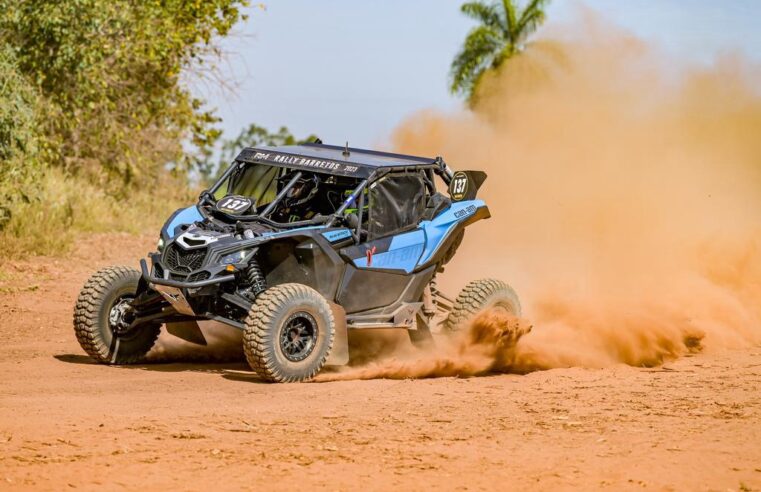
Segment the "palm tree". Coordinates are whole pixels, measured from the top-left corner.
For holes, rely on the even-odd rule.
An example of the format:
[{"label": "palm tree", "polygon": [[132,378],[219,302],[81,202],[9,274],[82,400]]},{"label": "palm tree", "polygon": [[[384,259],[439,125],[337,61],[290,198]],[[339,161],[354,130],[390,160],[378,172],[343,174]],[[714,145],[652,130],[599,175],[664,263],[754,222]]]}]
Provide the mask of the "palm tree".
[{"label": "palm tree", "polygon": [[451,65],[451,93],[465,95],[467,99],[472,105],[480,81],[487,71],[497,69],[507,60],[524,49],[526,38],[538,28],[545,19],[545,8],[550,0],[530,0],[522,10],[518,7],[517,0],[496,0],[492,3],[488,3],[484,0],[476,0],[461,5],[462,13],[482,23],[470,31],[461,50],[457,55]]}]

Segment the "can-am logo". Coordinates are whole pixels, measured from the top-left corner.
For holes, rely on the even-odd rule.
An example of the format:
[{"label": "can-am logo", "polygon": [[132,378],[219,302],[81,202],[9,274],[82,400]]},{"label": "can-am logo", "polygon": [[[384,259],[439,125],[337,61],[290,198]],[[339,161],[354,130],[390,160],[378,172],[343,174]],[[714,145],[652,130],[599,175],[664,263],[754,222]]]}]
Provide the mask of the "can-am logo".
[{"label": "can-am logo", "polygon": [[474,205],[469,205],[469,206],[463,209],[455,211],[454,214],[455,218],[460,219],[466,216],[473,214],[476,210],[476,206]]}]

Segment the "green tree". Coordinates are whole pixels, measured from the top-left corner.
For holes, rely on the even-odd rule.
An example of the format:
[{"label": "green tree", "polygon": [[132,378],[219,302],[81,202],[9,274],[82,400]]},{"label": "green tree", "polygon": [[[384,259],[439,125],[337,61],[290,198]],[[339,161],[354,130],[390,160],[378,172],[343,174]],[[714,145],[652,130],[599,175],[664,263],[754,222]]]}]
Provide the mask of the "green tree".
[{"label": "green tree", "polygon": [[[0,253],[0,264],[5,255],[62,253],[78,231],[135,231],[160,224],[171,210],[192,200],[186,177],[200,156],[208,155],[220,136],[217,117],[189,90],[188,83],[203,77],[219,77],[213,66],[219,54],[216,41],[227,34],[244,15],[242,9],[249,0],[0,0],[0,242],[6,246]],[[162,200],[155,200],[155,190],[162,190]]]},{"label": "green tree", "polygon": [[[0,162],[9,163],[17,158],[32,157],[36,154],[35,128],[37,123],[36,109],[38,104],[38,98],[36,93],[29,85],[27,81],[18,71],[14,54],[8,46],[2,46],[0,50]],[[0,182],[7,178],[11,173],[23,171],[9,165],[2,165],[0,169]]]},{"label": "green tree", "polygon": [[191,162],[182,146],[185,141],[200,147],[213,145],[219,135],[214,126],[218,119],[203,108],[203,102],[193,96],[183,82],[183,76],[206,73],[210,58],[217,53],[213,40],[227,34],[243,15],[241,9],[248,0],[66,0],[0,0],[0,42],[12,47],[18,72],[39,92],[46,102],[46,116],[39,131],[52,150],[49,161],[69,174],[86,176],[92,181],[110,180],[112,189],[127,189],[154,181],[168,163],[183,171]]},{"label": "green tree", "polygon": [[481,23],[469,32],[462,48],[452,63],[450,77],[450,89],[453,93],[465,96],[471,105],[474,103],[480,82],[487,71],[499,69],[504,62],[522,51],[525,47],[526,40],[545,20],[545,9],[550,0],[529,0],[525,7],[520,8],[515,0],[503,0],[491,3],[485,1],[478,0],[462,4],[461,12]]},{"label": "green tree", "polygon": [[36,168],[36,162],[38,155],[37,128],[39,117],[39,98],[36,92],[19,72],[14,54],[8,46],[1,46],[0,51],[0,232],[11,219],[14,202],[29,199],[20,186],[32,176]]}]

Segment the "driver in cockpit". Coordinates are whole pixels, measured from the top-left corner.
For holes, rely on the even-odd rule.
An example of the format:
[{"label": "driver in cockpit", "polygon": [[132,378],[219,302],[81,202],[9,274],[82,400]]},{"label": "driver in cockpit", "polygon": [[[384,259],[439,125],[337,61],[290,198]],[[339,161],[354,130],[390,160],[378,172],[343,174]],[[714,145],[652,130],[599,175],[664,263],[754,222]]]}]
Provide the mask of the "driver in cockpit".
[{"label": "driver in cockpit", "polygon": [[[320,179],[316,174],[308,172],[302,172],[302,174],[288,191],[276,208],[271,217],[275,222],[285,223],[311,219],[316,215],[316,211],[314,207],[313,200],[319,191],[320,183]],[[278,190],[282,190],[294,177],[298,171],[294,171],[284,175],[278,179]]]}]

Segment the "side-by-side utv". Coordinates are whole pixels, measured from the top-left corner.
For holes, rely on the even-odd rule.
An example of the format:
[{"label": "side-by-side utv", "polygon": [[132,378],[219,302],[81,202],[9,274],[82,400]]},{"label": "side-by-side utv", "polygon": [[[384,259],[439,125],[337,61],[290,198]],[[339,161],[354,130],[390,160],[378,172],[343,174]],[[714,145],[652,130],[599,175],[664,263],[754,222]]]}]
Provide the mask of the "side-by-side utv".
[{"label": "side-by-side utv", "polygon": [[[457,251],[467,225],[490,216],[488,208],[475,194],[487,176],[479,171],[454,172],[441,158],[428,158],[317,144],[244,149],[211,189],[204,191],[196,205],[175,212],[162,228],[156,251],[141,261],[141,271],[125,267],[103,268],[87,281],[76,303],[74,326],[78,342],[93,359],[106,364],[140,363],[152,348],[163,324],[169,333],[185,333],[184,339],[204,338],[197,324],[209,320],[242,329],[246,359],[261,378],[277,383],[311,379],[325,364],[338,365],[349,362],[347,329],[398,328],[407,330],[415,344],[431,343],[432,320],[444,319],[442,330],[456,331],[484,306],[499,306],[520,316],[520,304],[514,291],[502,281],[489,279],[470,282],[453,301],[436,288],[436,276]],[[436,190],[437,179],[448,186],[447,195]]]}]

